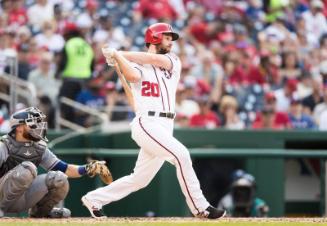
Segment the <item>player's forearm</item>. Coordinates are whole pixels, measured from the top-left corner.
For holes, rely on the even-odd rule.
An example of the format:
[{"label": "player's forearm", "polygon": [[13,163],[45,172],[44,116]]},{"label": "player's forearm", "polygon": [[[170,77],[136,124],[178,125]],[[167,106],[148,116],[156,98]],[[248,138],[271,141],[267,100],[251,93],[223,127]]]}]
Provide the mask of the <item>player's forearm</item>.
[{"label": "player's forearm", "polygon": [[119,67],[124,75],[127,81],[132,82],[137,82],[140,80],[141,76],[141,75],[135,68],[131,66],[128,60],[119,52],[115,52],[114,56],[113,56],[116,61],[117,62]]},{"label": "player's forearm", "polygon": [[85,167],[86,166],[81,166],[70,164],[69,163],[65,173],[69,178],[77,178],[83,176],[84,174],[79,171],[81,171],[81,167]]},{"label": "player's forearm", "polygon": [[172,64],[169,58],[166,56],[162,54],[157,54],[145,52],[139,52],[119,51],[124,57],[130,61],[140,64],[149,64],[153,65],[157,67],[162,67],[168,70],[171,70],[172,66]]}]

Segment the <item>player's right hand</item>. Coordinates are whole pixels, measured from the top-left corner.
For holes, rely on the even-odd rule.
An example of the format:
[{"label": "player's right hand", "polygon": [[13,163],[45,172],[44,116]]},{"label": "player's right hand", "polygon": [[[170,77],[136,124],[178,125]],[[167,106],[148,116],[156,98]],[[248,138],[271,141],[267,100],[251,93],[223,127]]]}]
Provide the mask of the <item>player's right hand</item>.
[{"label": "player's right hand", "polygon": [[106,61],[109,66],[115,66],[116,62],[113,58],[106,58]]}]

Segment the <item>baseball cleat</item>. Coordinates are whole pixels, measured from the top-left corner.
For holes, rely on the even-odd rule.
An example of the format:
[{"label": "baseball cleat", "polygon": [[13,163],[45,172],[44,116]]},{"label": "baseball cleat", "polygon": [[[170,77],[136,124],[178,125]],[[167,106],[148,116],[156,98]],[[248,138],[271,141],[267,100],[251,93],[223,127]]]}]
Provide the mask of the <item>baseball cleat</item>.
[{"label": "baseball cleat", "polygon": [[53,208],[50,212],[48,216],[50,218],[67,218],[71,217],[71,211],[69,209],[65,208]]},{"label": "baseball cleat", "polygon": [[83,204],[89,211],[92,217],[98,219],[102,219],[106,218],[106,215],[104,214],[102,209],[97,208],[88,200],[87,199],[84,195],[81,199],[81,200]]},{"label": "baseball cleat", "polygon": [[207,216],[208,219],[216,219],[224,217],[226,215],[226,211],[224,210],[215,208],[211,206],[210,206],[205,210],[209,212],[209,214]]},{"label": "baseball cleat", "polygon": [[206,210],[198,214],[197,217],[202,218],[214,219],[218,219],[224,217],[226,215],[226,211],[224,210],[215,208],[211,206],[209,206]]}]

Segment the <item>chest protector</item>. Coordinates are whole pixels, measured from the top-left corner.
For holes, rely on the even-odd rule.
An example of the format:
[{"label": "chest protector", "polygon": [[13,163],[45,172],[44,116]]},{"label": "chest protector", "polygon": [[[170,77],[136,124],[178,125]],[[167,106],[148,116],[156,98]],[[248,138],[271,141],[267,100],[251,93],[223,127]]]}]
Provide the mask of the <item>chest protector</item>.
[{"label": "chest protector", "polygon": [[43,155],[47,147],[45,143],[41,142],[18,142],[13,138],[10,136],[6,135],[0,138],[1,143],[2,142],[6,145],[8,152],[8,157],[6,161],[4,162],[0,168],[0,177],[1,177],[9,171],[24,161],[29,161],[33,163],[37,168],[41,162],[42,158]]}]

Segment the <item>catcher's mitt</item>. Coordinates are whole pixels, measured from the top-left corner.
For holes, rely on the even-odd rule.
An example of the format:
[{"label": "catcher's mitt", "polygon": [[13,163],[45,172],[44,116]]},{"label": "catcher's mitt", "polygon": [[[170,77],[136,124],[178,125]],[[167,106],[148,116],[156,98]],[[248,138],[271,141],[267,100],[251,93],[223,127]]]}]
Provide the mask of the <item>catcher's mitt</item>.
[{"label": "catcher's mitt", "polygon": [[88,176],[93,177],[96,175],[99,175],[101,180],[105,183],[108,184],[110,184],[113,180],[113,178],[107,166],[105,164],[107,163],[104,161],[92,160],[85,166]]}]

